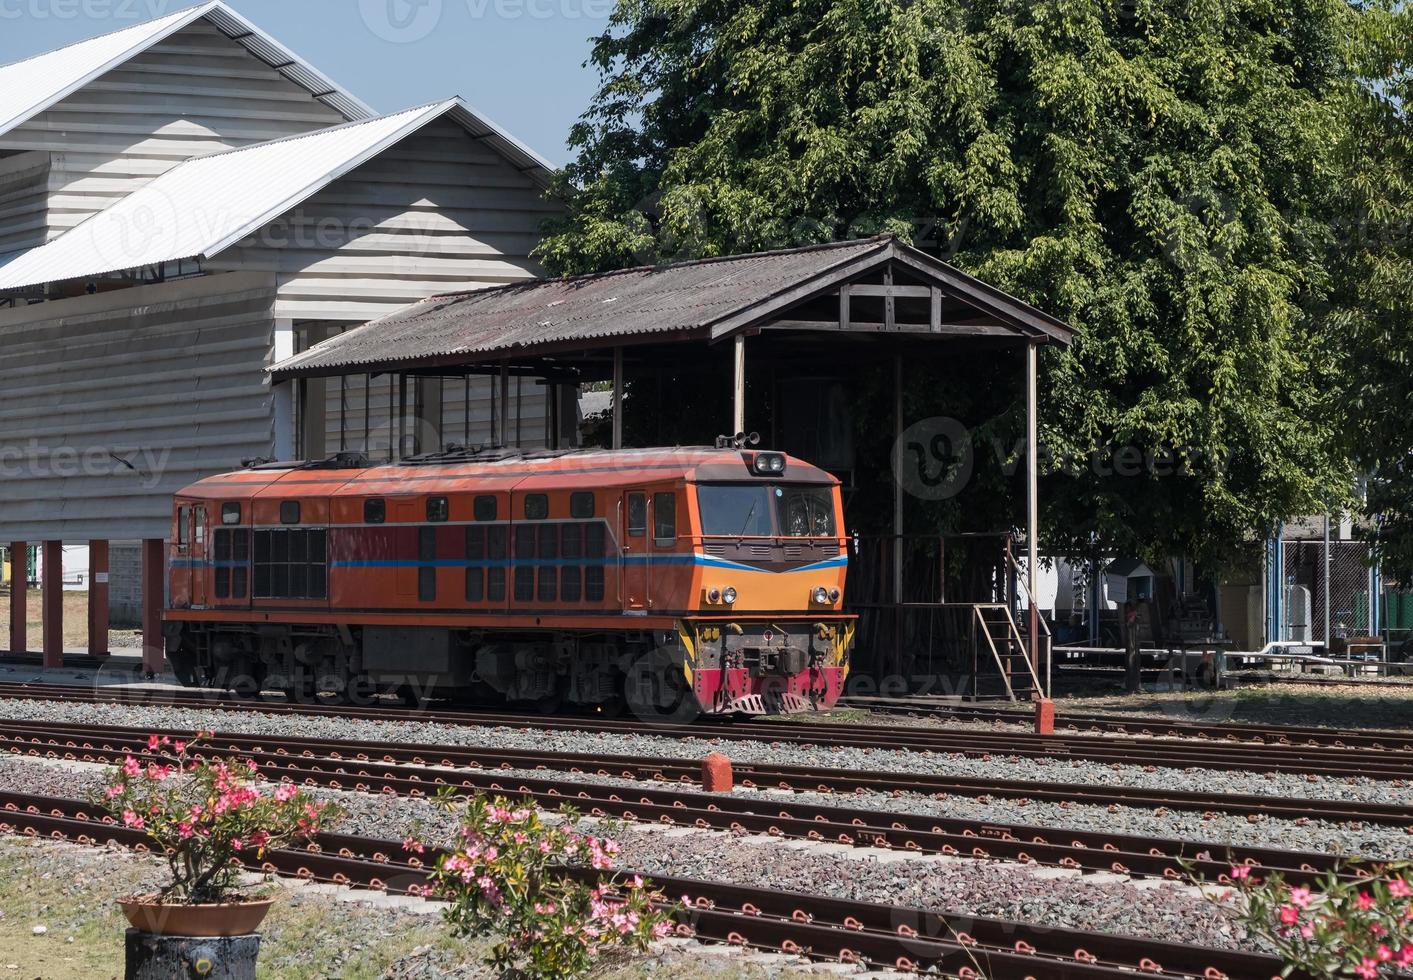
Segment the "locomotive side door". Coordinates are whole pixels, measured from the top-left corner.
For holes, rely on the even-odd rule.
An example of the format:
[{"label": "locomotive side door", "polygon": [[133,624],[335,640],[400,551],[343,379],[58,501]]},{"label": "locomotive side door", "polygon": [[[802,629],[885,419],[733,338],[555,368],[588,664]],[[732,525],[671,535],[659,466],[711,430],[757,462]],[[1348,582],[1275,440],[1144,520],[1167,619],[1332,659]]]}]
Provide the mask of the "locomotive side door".
[{"label": "locomotive side door", "polygon": [[620,590],[624,612],[645,614],[648,606],[651,569],[650,540],[648,533],[648,496],[645,490],[630,490],[623,493],[619,508],[620,515],[619,538],[621,545],[620,572]]},{"label": "locomotive side door", "polygon": [[189,592],[191,607],[202,608],[207,604],[207,590],[209,534],[208,512],[206,503],[196,503],[189,510],[189,524],[187,531],[189,546]]}]

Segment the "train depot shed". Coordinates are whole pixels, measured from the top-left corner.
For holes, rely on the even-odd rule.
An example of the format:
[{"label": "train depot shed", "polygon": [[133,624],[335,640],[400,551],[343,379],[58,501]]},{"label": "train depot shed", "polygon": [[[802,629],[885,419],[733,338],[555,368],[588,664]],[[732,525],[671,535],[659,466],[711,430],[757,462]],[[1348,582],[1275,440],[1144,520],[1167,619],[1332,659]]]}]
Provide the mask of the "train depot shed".
[{"label": "train depot shed", "polygon": [[[1039,346],[1072,342],[1072,327],[890,236],[737,256],[514,284],[432,297],[283,359],[269,370],[277,386],[323,382],[367,391],[376,377],[398,378],[398,384],[470,385],[472,378],[492,377],[504,421],[514,385],[531,378],[552,390],[594,381],[610,387],[612,409],[602,442],[618,449],[631,429],[648,443],[727,441],[758,429],[770,446],[810,459],[839,475],[850,489],[890,484],[893,532],[857,543],[850,570],[850,602],[865,617],[860,632],[863,664],[877,675],[917,672],[902,650],[921,630],[945,634],[969,647],[971,693],[976,694],[983,666],[1002,682],[999,694],[1021,697],[1046,686],[1046,639],[1032,603],[1027,622],[1012,617],[1024,570],[1037,568],[1036,365]],[[893,470],[900,475],[908,464],[904,387],[929,384],[928,366],[963,349],[990,355],[1000,377],[1026,400],[1028,509],[1011,526],[1025,528],[1026,562],[1011,554],[1009,533],[989,538],[993,572],[984,586],[963,595],[948,579],[936,536],[907,534],[905,479],[858,467],[851,440],[849,380],[867,365],[891,377]],[[460,419],[413,409],[393,420],[397,439],[422,448],[518,445],[503,422],[483,440]],[[354,401],[329,429],[358,432],[371,405]],[[700,399],[684,381],[695,376],[720,397]]]},{"label": "train depot shed", "polygon": [[[171,493],[196,479],[258,457],[320,456],[326,449],[329,401],[350,396],[317,383],[272,389],[264,368],[331,335],[434,294],[529,279],[544,273],[529,255],[556,204],[545,196],[549,164],[455,97],[382,117],[227,5],[217,0],[0,68],[0,452],[0,538],[14,558],[9,648],[26,651],[27,546],[39,545],[44,585],[43,662],[56,666],[63,655],[60,577],[63,545],[88,548],[91,570],[89,651],[107,653],[110,602],[142,617],[150,667],[161,663],[160,624],[165,539],[171,535]],[[389,398],[427,398],[440,392],[381,386],[359,442],[389,458]],[[518,398],[514,421],[526,445],[551,439],[543,388]],[[484,428],[490,424],[490,384],[448,392],[446,410]]]}]

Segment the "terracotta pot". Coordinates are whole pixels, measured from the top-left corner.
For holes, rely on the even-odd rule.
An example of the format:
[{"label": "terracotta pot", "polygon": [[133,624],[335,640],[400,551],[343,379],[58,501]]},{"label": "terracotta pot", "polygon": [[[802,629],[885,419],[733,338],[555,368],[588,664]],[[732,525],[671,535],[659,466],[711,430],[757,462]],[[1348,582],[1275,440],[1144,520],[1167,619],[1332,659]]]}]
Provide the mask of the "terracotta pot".
[{"label": "terracotta pot", "polygon": [[224,937],[248,935],[255,932],[273,904],[273,899],[212,904],[164,904],[154,893],[118,899],[118,903],[128,921],[135,928],[148,934],[190,937]]}]

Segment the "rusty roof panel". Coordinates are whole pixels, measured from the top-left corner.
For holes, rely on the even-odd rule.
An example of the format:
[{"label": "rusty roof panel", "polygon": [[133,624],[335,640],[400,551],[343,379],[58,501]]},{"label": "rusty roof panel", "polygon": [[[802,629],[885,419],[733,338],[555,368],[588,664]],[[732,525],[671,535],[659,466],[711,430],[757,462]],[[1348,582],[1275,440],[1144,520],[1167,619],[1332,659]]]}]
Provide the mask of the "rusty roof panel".
[{"label": "rusty roof panel", "polygon": [[522,350],[575,342],[591,348],[598,341],[658,334],[690,334],[708,330],[714,322],[864,256],[888,249],[889,239],[866,240],[655,267],[645,267],[583,277],[540,280],[430,298],[334,338],[280,363],[273,371],[281,374],[464,357],[469,360],[498,358]]}]

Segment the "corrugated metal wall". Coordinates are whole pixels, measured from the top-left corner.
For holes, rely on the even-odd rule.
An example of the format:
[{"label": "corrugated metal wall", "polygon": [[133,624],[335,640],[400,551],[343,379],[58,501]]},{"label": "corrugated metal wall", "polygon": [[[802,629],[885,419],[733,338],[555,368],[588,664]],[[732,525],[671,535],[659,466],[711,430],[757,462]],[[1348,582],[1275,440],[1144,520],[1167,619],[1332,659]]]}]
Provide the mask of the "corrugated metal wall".
[{"label": "corrugated metal wall", "polygon": [[48,236],[53,238],[186,159],[343,123],[343,117],[258,59],[203,19],[166,39],[1,137],[0,148],[51,152],[55,155],[49,182]]},{"label": "corrugated metal wall", "polygon": [[270,276],[244,274],[199,278],[0,311],[0,540],[19,540],[166,537],[172,492],[198,477],[238,466],[242,458],[270,454],[273,430],[272,398],[262,373],[272,347],[274,284]]},{"label": "corrugated metal wall", "polygon": [[44,243],[47,222],[47,195],[49,183],[50,157],[48,153],[32,152],[21,152],[0,159],[0,257],[6,253],[34,247]]},{"label": "corrugated metal wall", "polygon": [[367,321],[433,294],[523,279],[545,274],[528,254],[539,241],[541,224],[558,209],[533,181],[456,124],[446,119],[433,124],[337,181],[292,212],[207,264],[212,269],[244,268],[278,271],[281,286],[275,315],[296,320]]}]

